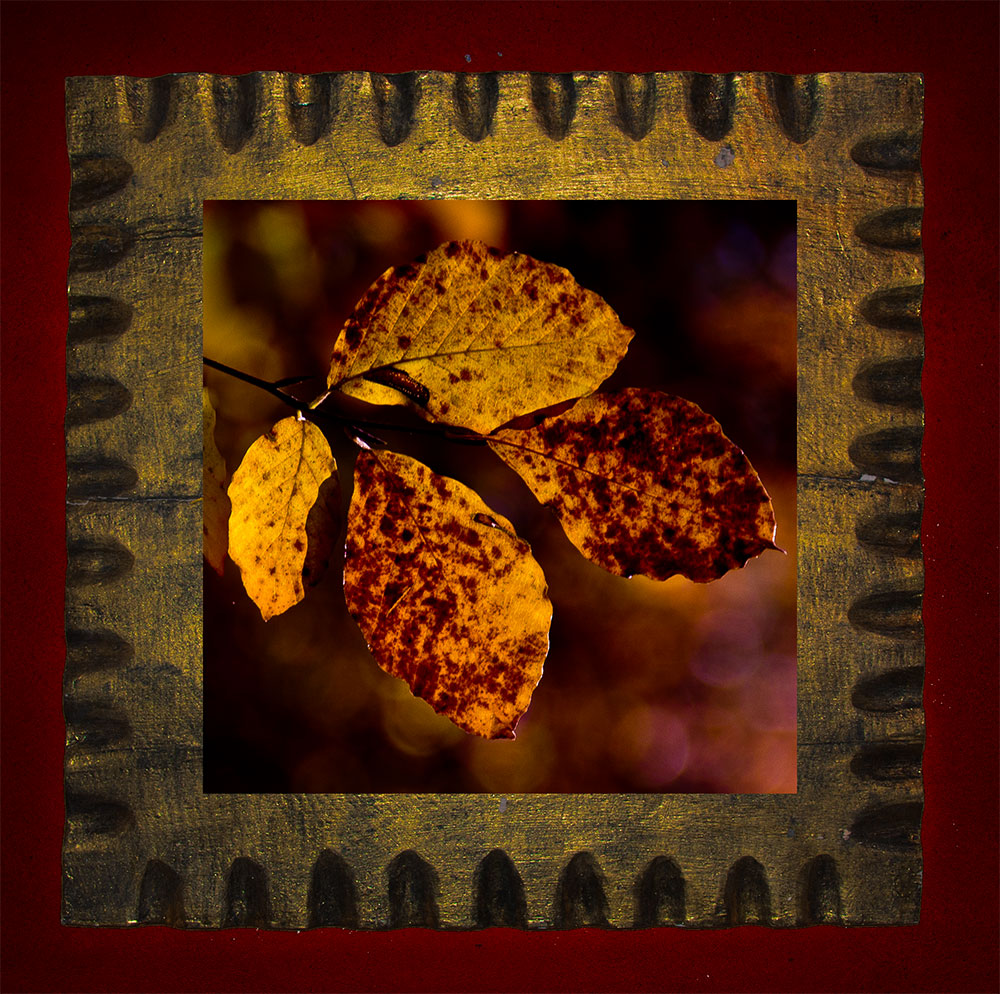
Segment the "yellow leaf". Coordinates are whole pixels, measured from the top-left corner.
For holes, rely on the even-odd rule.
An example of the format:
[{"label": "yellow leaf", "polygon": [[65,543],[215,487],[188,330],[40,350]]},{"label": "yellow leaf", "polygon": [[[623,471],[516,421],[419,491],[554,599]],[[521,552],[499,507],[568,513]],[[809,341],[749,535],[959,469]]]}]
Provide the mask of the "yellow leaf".
[{"label": "yellow leaf", "polygon": [[336,463],[323,433],[312,423],[293,416],[282,420],[253,443],[233,477],[228,491],[233,507],[229,529],[230,556],[240,568],[245,589],[266,621],[298,603],[304,597],[303,574],[308,548],[324,536],[311,529],[311,510],[316,503],[321,487],[336,471]]},{"label": "yellow leaf", "polygon": [[775,523],[769,497],[746,457],[723,433],[718,423],[693,403],[651,390],[632,388],[615,394],[587,396],[566,413],[526,430],[502,430],[489,440],[493,450],[525,480],[539,500],[554,510],[570,540],[592,561],[615,574],[629,576],[640,573],[661,580],[678,573],[698,582],[711,581],[773,546]]},{"label": "yellow leaf", "polygon": [[436,474],[412,458],[391,453],[366,451],[359,454],[355,472],[355,489],[349,512],[344,583],[348,608],[359,624],[380,667],[407,682],[413,692],[466,731],[488,738],[513,738],[515,725],[526,709],[543,670],[552,611],[542,570],[508,521],[489,509],[479,496],[459,482]]},{"label": "yellow leaf", "polygon": [[334,347],[327,385],[374,404],[409,403],[426,417],[486,433],[519,415],[592,392],[617,367],[633,334],[599,296],[579,286],[566,270],[520,254],[503,254],[476,241],[443,244],[420,262],[386,271],[366,293],[342,329]]},{"label": "yellow leaf", "polygon": [[208,389],[203,387],[203,518],[204,556],[215,571],[222,576],[228,543],[228,523],[231,505],[226,490],[226,467],[215,441],[214,432],[217,417],[211,403]]}]

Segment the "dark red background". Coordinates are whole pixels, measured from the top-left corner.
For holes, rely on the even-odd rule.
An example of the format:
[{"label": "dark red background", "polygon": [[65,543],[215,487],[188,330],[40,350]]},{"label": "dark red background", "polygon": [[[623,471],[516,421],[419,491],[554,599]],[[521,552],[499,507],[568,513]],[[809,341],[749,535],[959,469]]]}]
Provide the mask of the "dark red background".
[{"label": "dark red background", "polygon": [[[997,215],[997,5],[948,3],[462,4],[3,4],[3,731],[3,989],[10,991],[448,990],[989,991],[997,990]],[[815,70],[914,71],[925,73],[926,430],[925,609],[927,652],[923,918],[917,927],[852,929],[533,933],[174,932],[67,929],[58,925],[62,818],[62,591],[65,565],[63,436],[68,171],[63,120],[63,78],[68,75],[278,69],[307,71],[363,68],[467,70]]]}]

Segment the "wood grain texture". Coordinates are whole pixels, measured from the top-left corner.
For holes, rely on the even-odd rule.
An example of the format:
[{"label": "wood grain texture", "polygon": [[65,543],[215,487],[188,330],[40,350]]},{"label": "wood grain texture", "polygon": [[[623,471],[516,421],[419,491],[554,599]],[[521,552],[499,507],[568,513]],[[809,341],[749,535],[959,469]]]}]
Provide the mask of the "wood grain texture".
[{"label": "wood grain texture", "polygon": [[[83,925],[453,927],[691,926],[913,923],[920,907],[922,589],[919,364],[921,359],[920,150],[922,80],[914,75],[623,74],[268,74],[238,77],[76,78],[67,82],[67,133],[73,173],[71,204],[67,530],[66,813],[62,920]],[[201,447],[198,410],[201,376],[201,202],[209,198],[732,198],[797,199],[799,228],[798,497],[799,791],[781,796],[649,795],[205,795],[201,785]]]}]

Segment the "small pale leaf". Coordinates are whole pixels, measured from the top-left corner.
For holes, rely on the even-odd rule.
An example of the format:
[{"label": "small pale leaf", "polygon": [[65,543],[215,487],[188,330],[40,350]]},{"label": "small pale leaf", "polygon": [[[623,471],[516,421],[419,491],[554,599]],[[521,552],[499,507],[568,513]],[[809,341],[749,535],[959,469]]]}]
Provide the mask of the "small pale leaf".
[{"label": "small pale leaf", "polygon": [[698,582],[712,581],[773,546],[775,523],[769,497],[744,454],[724,435],[718,423],[691,402],[654,391],[636,388],[582,399],[571,410],[527,430],[501,430],[489,442],[494,451],[524,479],[540,501],[554,510],[570,540],[593,562],[623,577],[640,574],[661,580],[678,573]]},{"label": "small pale leaf", "polygon": [[466,731],[488,738],[511,738],[540,678],[547,649],[552,610],[542,570],[510,523],[490,509],[477,494],[457,481],[439,475],[412,458],[387,452],[363,451],[356,460],[355,489],[348,516],[347,549],[344,577],[347,606],[362,630],[380,667],[407,682],[413,692]]},{"label": "small pale leaf", "polygon": [[231,506],[226,490],[226,466],[215,440],[216,415],[211,403],[208,389],[203,386],[203,520],[204,556],[214,570],[221,576],[224,570],[224,562],[228,547],[228,523]]},{"label": "small pale leaf", "polygon": [[523,414],[592,392],[619,365],[633,334],[598,295],[579,286],[566,270],[517,253],[504,254],[481,243],[468,241],[443,244],[420,262],[387,270],[366,293],[341,331],[332,354],[328,386],[374,404],[408,403],[426,417],[485,433]]},{"label": "small pale leaf", "polygon": [[[303,571],[310,545],[328,540],[328,523],[320,528],[312,511],[324,483],[336,472],[336,463],[322,431],[311,422],[290,417],[278,422],[272,429],[253,443],[233,477],[228,491],[233,507],[229,528],[230,555],[241,571],[244,587],[266,621],[293,606],[304,597]],[[308,582],[316,582],[313,569]]]}]

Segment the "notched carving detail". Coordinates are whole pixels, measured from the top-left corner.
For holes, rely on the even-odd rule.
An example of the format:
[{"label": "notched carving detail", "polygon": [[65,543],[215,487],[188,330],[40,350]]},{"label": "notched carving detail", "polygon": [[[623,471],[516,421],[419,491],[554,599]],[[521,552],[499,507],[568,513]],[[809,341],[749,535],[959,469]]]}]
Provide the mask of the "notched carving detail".
[{"label": "notched carving detail", "polygon": [[864,744],[853,756],[850,765],[851,772],[860,778],[882,782],[890,782],[919,779],[922,766],[923,742],[901,742],[889,741]]},{"label": "notched carving detail", "polygon": [[67,748],[76,752],[125,747],[132,741],[132,727],[126,715],[102,701],[80,700],[70,696],[65,699],[63,708],[67,727]]},{"label": "notched carving detail", "polygon": [[127,228],[108,224],[88,224],[71,228],[71,244],[69,256],[69,273],[97,272],[111,268],[124,258],[134,245],[134,233]]},{"label": "notched carving detail", "polygon": [[855,235],[862,241],[869,245],[882,248],[912,252],[921,252],[921,246],[923,207],[898,207],[869,214],[862,218],[855,227]]},{"label": "notched carving detail", "polygon": [[639,141],[651,131],[655,121],[657,91],[655,74],[611,73],[610,78],[615,100],[616,122],[621,130],[635,141]]},{"label": "notched carving detail", "polygon": [[509,856],[502,849],[494,849],[484,857],[478,865],[474,878],[475,896],[474,919],[478,927],[506,927],[527,928],[527,903],[522,879]]},{"label": "notched carving detail", "polygon": [[562,140],[569,134],[577,105],[577,92],[572,73],[555,74],[531,73],[531,100],[541,127],[548,137],[556,141]]},{"label": "notched carving detail", "polygon": [[123,384],[111,378],[99,377],[71,377],[67,384],[67,408],[65,422],[66,428],[112,418],[128,410],[132,403],[132,394]]},{"label": "notched carving detail", "polygon": [[135,819],[133,811],[127,804],[93,794],[67,791],[65,797],[67,828],[75,835],[101,837],[114,837],[122,835],[134,827]]},{"label": "notched carving detail", "polygon": [[134,489],[138,481],[138,475],[133,467],[119,459],[102,459],[96,458],[69,461],[67,467],[67,499],[74,500],[93,498],[112,498]]},{"label": "notched carving detail", "polygon": [[271,905],[267,873],[261,865],[246,857],[238,857],[232,863],[227,880],[223,913],[223,927],[267,927],[272,921]]},{"label": "notched carving detail", "polygon": [[103,670],[123,669],[131,663],[134,656],[134,649],[129,643],[113,632],[106,630],[93,630],[67,629],[66,634],[67,653],[65,672],[65,681],[70,682],[86,674]]},{"label": "notched carving detail", "polygon": [[499,78],[497,73],[483,73],[475,74],[459,73],[454,77],[453,96],[457,117],[457,126],[462,136],[476,143],[491,134],[499,99]]},{"label": "notched carving detail", "polygon": [[849,155],[857,165],[874,175],[887,174],[900,171],[907,172],[917,172],[920,168],[920,152],[922,135],[909,133],[900,131],[882,135],[874,135],[863,138],[852,147]]},{"label": "notched carving detail", "polygon": [[169,118],[174,99],[174,76],[165,75],[148,79],[129,77],[124,80],[125,102],[135,135],[140,142],[149,143],[159,135]]},{"label": "notched carving detail", "polygon": [[212,77],[212,91],[217,135],[224,149],[231,154],[238,152],[251,137],[256,129],[260,86],[260,73],[250,73],[238,76],[217,75]]},{"label": "notched carving detail", "polygon": [[861,302],[860,309],[861,316],[872,325],[884,329],[917,334],[923,332],[920,312],[924,288],[922,284],[894,287],[879,291],[868,296]]},{"label": "notched carving detail", "polygon": [[771,895],[769,883],[763,866],[754,857],[746,856],[738,860],[731,868],[726,879],[723,896],[726,924],[731,925],[754,924],[771,925]]},{"label": "notched carving detail", "polygon": [[575,854],[561,872],[557,886],[555,900],[555,924],[557,928],[566,929],[590,926],[609,928],[609,906],[605,893],[604,876],[594,856],[586,850]]},{"label": "notched carving detail", "polygon": [[882,850],[902,852],[917,850],[919,846],[920,826],[923,803],[915,800],[897,803],[874,806],[860,813],[846,834],[847,840]]},{"label": "notched carving detail", "polygon": [[109,297],[78,295],[69,295],[69,321],[68,340],[71,345],[83,342],[112,340],[124,334],[131,322],[134,308],[122,301]]},{"label": "notched carving detail", "polygon": [[394,147],[402,143],[408,137],[416,122],[416,110],[420,97],[419,80],[415,72],[396,74],[370,73],[370,79],[374,102],[374,110],[378,132],[383,143],[389,147]]},{"label": "notched carving detail", "polygon": [[924,666],[912,666],[890,670],[862,680],[857,683],[852,692],[852,704],[860,710],[876,713],[889,713],[921,707],[924,681]]},{"label": "notched carving detail", "polygon": [[354,876],[349,865],[338,853],[325,849],[320,854],[313,867],[307,898],[308,927],[336,926],[348,928],[358,928],[357,896]]},{"label": "notched carving detail", "polygon": [[152,859],[147,862],[141,881],[136,916],[136,923],[142,925],[159,925],[182,928],[185,924],[185,915],[183,899],[183,882],[178,873],[165,863],[157,859]]},{"label": "notched carving detail", "polygon": [[922,429],[916,425],[885,429],[861,436],[851,443],[847,455],[863,474],[897,483],[922,483],[921,459]]},{"label": "notched carving detail", "polygon": [[858,599],[849,607],[848,616],[850,623],[856,627],[882,636],[900,639],[919,639],[923,633],[922,618],[922,591],[901,589],[869,594]]},{"label": "notched carving detail", "polygon": [[802,873],[802,914],[804,922],[811,924],[841,924],[843,913],[842,906],[840,874],[835,860],[828,854],[820,854],[807,863]]},{"label": "notched carving detail", "polygon": [[389,928],[419,927],[437,928],[439,924],[438,895],[439,886],[438,875],[430,865],[413,850],[407,850],[394,857],[388,868]]},{"label": "notched carving detail", "polygon": [[340,75],[333,73],[307,74],[288,73],[286,80],[286,103],[290,125],[296,140],[305,146],[310,146],[326,134],[337,109],[340,84]]},{"label": "notched carving detail", "polygon": [[817,74],[791,75],[768,73],[769,94],[782,130],[789,139],[798,144],[805,144],[816,132],[821,114],[821,85]]},{"label": "notched carving detail", "polygon": [[636,883],[636,903],[635,926],[641,928],[684,923],[686,918],[686,884],[680,869],[674,861],[662,855],[651,860]]},{"label": "notched carving detail", "polygon": [[91,156],[71,156],[71,184],[69,205],[72,210],[87,206],[112,195],[125,187],[133,174],[132,165],[117,155],[93,155]]},{"label": "notched carving detail", "polygon": [[918,558],[921,552],[920,539],[921,514],[918,510],[910,512],[885,513],[862,519],[856,526],[855,533],[858,540],[862,545],[876,551],[911,558]]},{"label": "notched carving detail", "polygon": [[688,121],[698,134],[710,141],[719,141],[731,131],[735,102],[735,74],[714,74],[688,73],[685,88],[685,108]]},{"label": "notched carving detail", "polygon": [[853,392],[860,398],[889,406],[918,410],[922,408],[921,377],[923,361],[921,357],[888,360],[865,365],[855,376],[852,383]]},{"label": "notched carving detail", "polygon": [[134,557],[128,549],[111,538],[101,541],[86,540],[72,541],[68,544],[67,586],[72,587],[111,583],[121,579],[133,569]]}]

